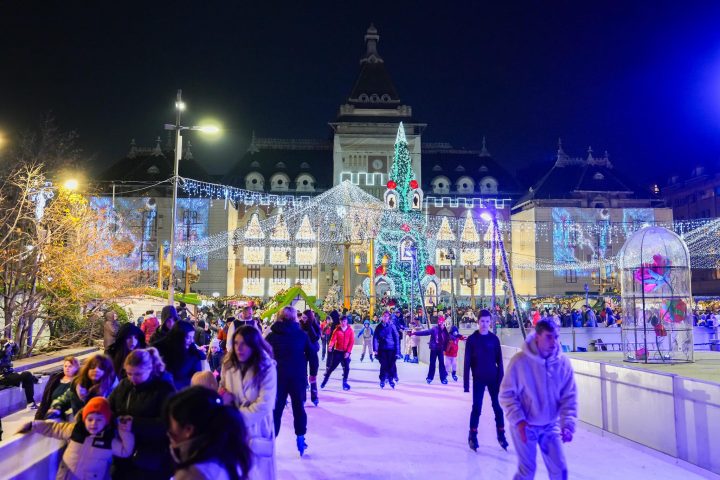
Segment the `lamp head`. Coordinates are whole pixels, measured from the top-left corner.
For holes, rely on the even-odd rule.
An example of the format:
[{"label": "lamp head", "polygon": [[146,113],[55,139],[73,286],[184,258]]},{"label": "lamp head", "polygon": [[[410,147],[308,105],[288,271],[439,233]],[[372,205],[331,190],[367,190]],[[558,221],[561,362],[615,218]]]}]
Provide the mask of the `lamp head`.
[{"label": "lamp head", "polygon": [[360,255],[358,254],[356,254],[354,258],[354,265],[357,267],[359,267],[361,263]]}]

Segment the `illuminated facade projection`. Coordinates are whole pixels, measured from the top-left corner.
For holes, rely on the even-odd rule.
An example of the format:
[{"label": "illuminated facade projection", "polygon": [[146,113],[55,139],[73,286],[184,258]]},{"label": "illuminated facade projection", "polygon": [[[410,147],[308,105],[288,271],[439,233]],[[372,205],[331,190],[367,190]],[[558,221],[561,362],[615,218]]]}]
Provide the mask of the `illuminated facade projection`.
[{"label": "illuminated facade projection", "polygon": [[586,158],[570,158],[559,145],[556,163],[549,172],[520,199],[513,209],[512,217],[513,249],[513,274],[518,294],[530,296],[585,294],[585,284],[593,296],[618,288],[611,282],[616,272],[616,256],[628,235],[645,226],[657,224],[672,226],[672,210],[663,207],[660,200],[620,176],[615,170],[607,155],[596,159],[590,148]]}]

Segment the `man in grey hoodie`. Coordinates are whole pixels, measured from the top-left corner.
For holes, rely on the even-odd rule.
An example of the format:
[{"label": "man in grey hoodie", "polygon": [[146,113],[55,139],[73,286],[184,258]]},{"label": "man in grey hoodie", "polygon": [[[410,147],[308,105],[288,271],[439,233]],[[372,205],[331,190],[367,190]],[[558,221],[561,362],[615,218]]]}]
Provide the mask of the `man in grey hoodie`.
[{"label": "man in grey hoodie", "polygon": [[535,327],[535,331],[528,336],[521,350],[510,361],[500,388],[499,400],[506,414],[519,463],[514,480],[534,479],[536,467],[536,450],[539,445],[550,479],[568,479],[568,473],[561,443],[572,441],[577,414],[577,395],[573,372],[569,359],[561,353],[558,338],[558,327],[548,320],[540,320]]}]

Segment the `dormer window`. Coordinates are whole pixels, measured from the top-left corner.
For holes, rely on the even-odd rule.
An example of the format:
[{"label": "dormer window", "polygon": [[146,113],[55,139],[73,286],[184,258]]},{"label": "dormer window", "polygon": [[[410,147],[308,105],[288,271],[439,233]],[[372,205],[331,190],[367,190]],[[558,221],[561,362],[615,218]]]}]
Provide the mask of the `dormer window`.
[{"label": "dormer window", "polygon": [[286,164],[284,162],[280,161],[275,164],[275,168],[281,169],[285,169],[286,168]]},{"label": "dormer window", "polygon": [[485,195],[492,194],[498,194],[498,182],[494,177],[488,176],[481,179],[479,184],[480,188],[480,193]]},{"label": "dormer window", "polygon": [[448,178],[444,176],[440,176],[435,178],[431,182],[432,192],[436,194],[449,194],[450,186],[450,182]]},{"label": "dormer window", "polygon": [[475,182],[471,178],[467,176],[462,176],[456,183],[457,193],[473,193],[475,186]]},{"label": "dormer window", "polygon": [[271,178],[271,190],[276,191],[287,191],[289,187],[290,181],[289,177],[283,173],[275,173]]},{"label": "dormer window", "polygon": [[306,173],[302,173],[297,177],[296,182],[296,190],[298,191],[311,192],[315,190],[315,180],[310,174]]},{"label": "dormer window", "polygon": [[154,165],[147,169],[147,173],[150,174],[155,175],[160,173],[160,171],[158,167]]},{"label": "dormer window", "polygon": [[455,169],[456,172],[463,172],[465,171],[465,167],[461,165],[458,165]]},{"label": "dormer window", "polygon": [[258,172],[251,172],[246,176],[245,181],[246,189],[256,191],[262,191],[264,188],[264,177]]},{"label": "dormer window", "polygon": [[604,175],[602,173],[598,172],[597,172],[593,175],[593,179],[599,181],[604,179]]}]

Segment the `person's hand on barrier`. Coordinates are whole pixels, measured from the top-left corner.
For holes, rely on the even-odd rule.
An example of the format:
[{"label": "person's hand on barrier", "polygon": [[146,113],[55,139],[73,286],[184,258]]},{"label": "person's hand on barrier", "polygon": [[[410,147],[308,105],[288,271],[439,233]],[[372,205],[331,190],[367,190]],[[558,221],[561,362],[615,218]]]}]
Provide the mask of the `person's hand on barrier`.
[{"label": "person's hand on barrier", "polygon": [[521,441],[525,444],[527,441],[526,429],[528,425],[527,421],[523,420],[516,425],[516,427],[518,430]]},{"label": "person's hand on barrier", "polygon": [[377,352],[373,352],[373,355],[377,357],[378,353],[377,355]]},{"label": "person's hand on barrier", "polygon": [[571,430],[567,428],[563,428],[561,432],[561,436],[563,444],[564,443],[568,443],[572,441],[573,437],[573,433]]},{"label": "person's hand on barrier", "polygon": [[28,422],[24,424],[23,424],[21,428],[16,432],[19,434],[25,434],[31,432],[32,428],[32,422]]}]

